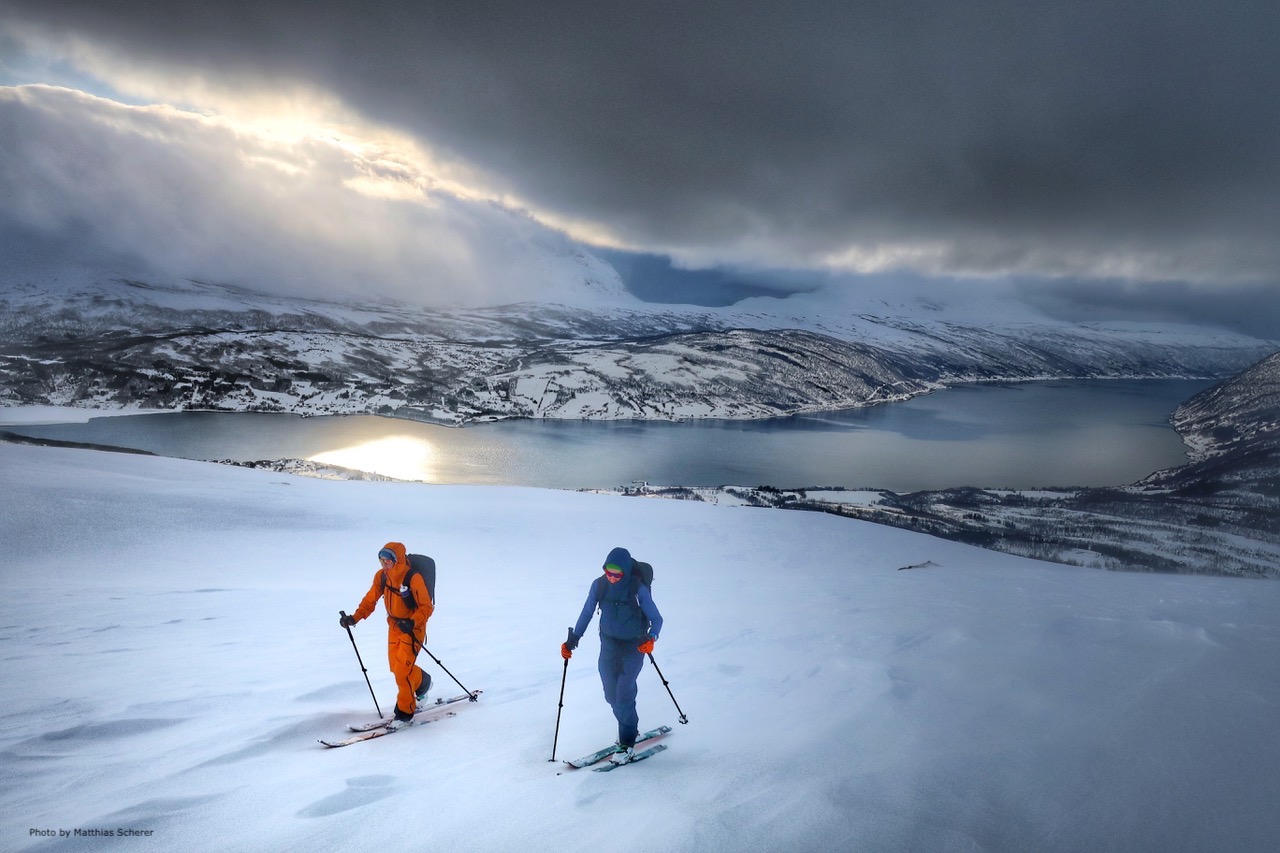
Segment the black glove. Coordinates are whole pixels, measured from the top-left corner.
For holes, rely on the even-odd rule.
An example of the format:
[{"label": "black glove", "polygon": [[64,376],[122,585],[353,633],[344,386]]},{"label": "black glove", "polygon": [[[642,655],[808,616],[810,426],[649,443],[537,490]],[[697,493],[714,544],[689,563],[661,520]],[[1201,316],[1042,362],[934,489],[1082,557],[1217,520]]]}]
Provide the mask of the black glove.
[{"label": "black glove", "polygon": [[415,623],[412,619],[404,618],[394,620],[397,628],[406,634],[413,635],[415,627]]},{"label": "black glove", "polygon": [[356,624],[356,619],[344,613],[340,617],[340,627],[349,628]]},{"label": "black glove", "polygon": [[575,636],[571,631],[564,645],[571,651],[576,650],[579,641],[579,637]]}]

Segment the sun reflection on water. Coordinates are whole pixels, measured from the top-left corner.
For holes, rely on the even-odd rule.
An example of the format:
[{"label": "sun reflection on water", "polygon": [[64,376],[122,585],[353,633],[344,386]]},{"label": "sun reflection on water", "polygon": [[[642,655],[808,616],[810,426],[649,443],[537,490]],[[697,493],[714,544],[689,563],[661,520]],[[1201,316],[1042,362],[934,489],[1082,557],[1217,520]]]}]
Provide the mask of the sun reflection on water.
[{"label": "sun reflection on water", "polygon": [[309,457],[309,461],[339,466],[404,480],[433,481],[436,468],[435,461],[436,453],[430,442],[419,437],[399,435],[381,438],[348,447],[323,452]]}]

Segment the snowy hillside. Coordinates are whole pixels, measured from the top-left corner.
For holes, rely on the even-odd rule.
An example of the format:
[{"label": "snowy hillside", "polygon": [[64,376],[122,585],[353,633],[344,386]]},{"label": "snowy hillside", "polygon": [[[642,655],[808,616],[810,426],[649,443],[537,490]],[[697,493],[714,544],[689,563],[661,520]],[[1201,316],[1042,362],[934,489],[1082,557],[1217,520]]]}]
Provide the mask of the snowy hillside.
[{"label": "snowy hillside", "polygon": [[1280,578],[1280,489],[1280,386],[1277,382],[1280,355],[1274,355],[1186,401],[1170,418],[1198,461],[1155,472],[1130,485],[1112,488],[1082,488],[1017,491],[965,487],[905,494],[824,489],[786,489],[731,486],[709,489],[626,486],[623,492],[710,502],[827,512],[928,533],[1023,556],[1095,568]]},{"label": "snowy hillside", "polygon": [[1276,353],[1228,380],[1198,395],[1178,408],[1170,418],[1196,456],[1202,458],[1219,455],[1262,441],[1280,447],[1280,353]]},{"label": "snowy hillside", "polygon": [[[434,847],[494,851],[1076,851],[1269,850],[1280,833],[1275,772],[1280,756],[1275,714],[1280,702],[1280,585],[1238,579],[1099,572],[1036,562],[828,515],[525,489],[334,481],[154,457],[0,444],[0,632],[5,700],[0,709],[0,847],[6,850],[378,851]],[[667,622],[655,656],[690,723],[675,726],[666,753],[614,773],[568,772],[550,761],[562,672],[557,648],[608,548],[622,543],[656,566],[654,594]],[[452,718],[332,752],[315,743],[373,715],[372,702],[337,611],[351,610],[371,579],[377,547],[398,538],[439,561],[439,611],[430,624],[429,649],[469,688],[486,692]],[[594,631],[568,666],[558,757],[579,755],[613,740],[614,728],[594,673]],[[383,708],[393,692],[375,619],[354,629]],[[641,724],[675,723],[676,711],[654,671],[641,673]],[[431,662],[440,695],[457,690]],[[76,830],[118,834],[57,839]]]},{"label": "snowy hillside", "polygon": [[584,256],[559,262],[576,264],[563,303],[513,305],[482,309],[432,310],[381,301],[353,305],[269,295],[191,281],[168,286],[116,280],[58,291],[38,285],[0,285],[0,405],[64,405],[119,408],[285,411],[301,414],[375,413],[452,424],[513,417],[620,419],[757,418],[899,400],[955,382],[1005,379],[1218,376],[1239,370],[1275,349],[1274,344],[1240,335],[1161,325],[1081,325],[1049,320],[1024,307],[1017,311],[978,294],[964,294],[945,304],[906,294],[798,294],[785,300],[757,298],[723,309],[643,304],[624,293],[599,262]]}]

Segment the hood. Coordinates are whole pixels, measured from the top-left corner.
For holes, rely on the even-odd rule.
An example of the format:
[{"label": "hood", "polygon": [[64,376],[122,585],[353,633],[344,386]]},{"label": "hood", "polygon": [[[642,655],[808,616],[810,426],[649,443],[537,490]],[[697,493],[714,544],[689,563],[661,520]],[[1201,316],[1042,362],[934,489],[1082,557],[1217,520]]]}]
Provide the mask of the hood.
[{"label": "hood", "polygon": [[396,563],[388,572],[389,576],[398,583],[402,579],[408,568],[408,563],[404,544],[397,542],[387,542],[383,547],[383,549],[391,550],[396,556]]},{"label": "hood", "polygon": [[625,580],[630,577],[633,560],[628,550],[621,547],[616,547],[611,550],[606,558],[602,567],[612,564],[623,570]]}]

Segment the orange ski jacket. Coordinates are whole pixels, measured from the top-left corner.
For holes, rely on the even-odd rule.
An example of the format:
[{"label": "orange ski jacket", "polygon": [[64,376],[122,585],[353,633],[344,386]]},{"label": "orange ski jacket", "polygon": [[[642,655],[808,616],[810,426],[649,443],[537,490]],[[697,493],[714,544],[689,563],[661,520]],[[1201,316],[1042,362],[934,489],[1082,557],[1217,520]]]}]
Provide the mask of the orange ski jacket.
[{"label": "orange ski jacket", "polygon": [[[388,542],[384,547],[396,554],[396,563],[388,570],[379,569],[374,575],[370,588],[353,614],[356,621],[360,621],[372,614],[380,596],[383,602],[389,628],[398,631],[397,620],[410,619],[414,622],[414,637],[419,646],[426,644],[426,624],[433,612],[434,605],[423,579],[420,574],[414,574],[405,586],[405,579],[409,569],[405,546],[398,542]],[[411,609],[403,597],[403,592],[410,592],[417,603],[416,609]]]}]

